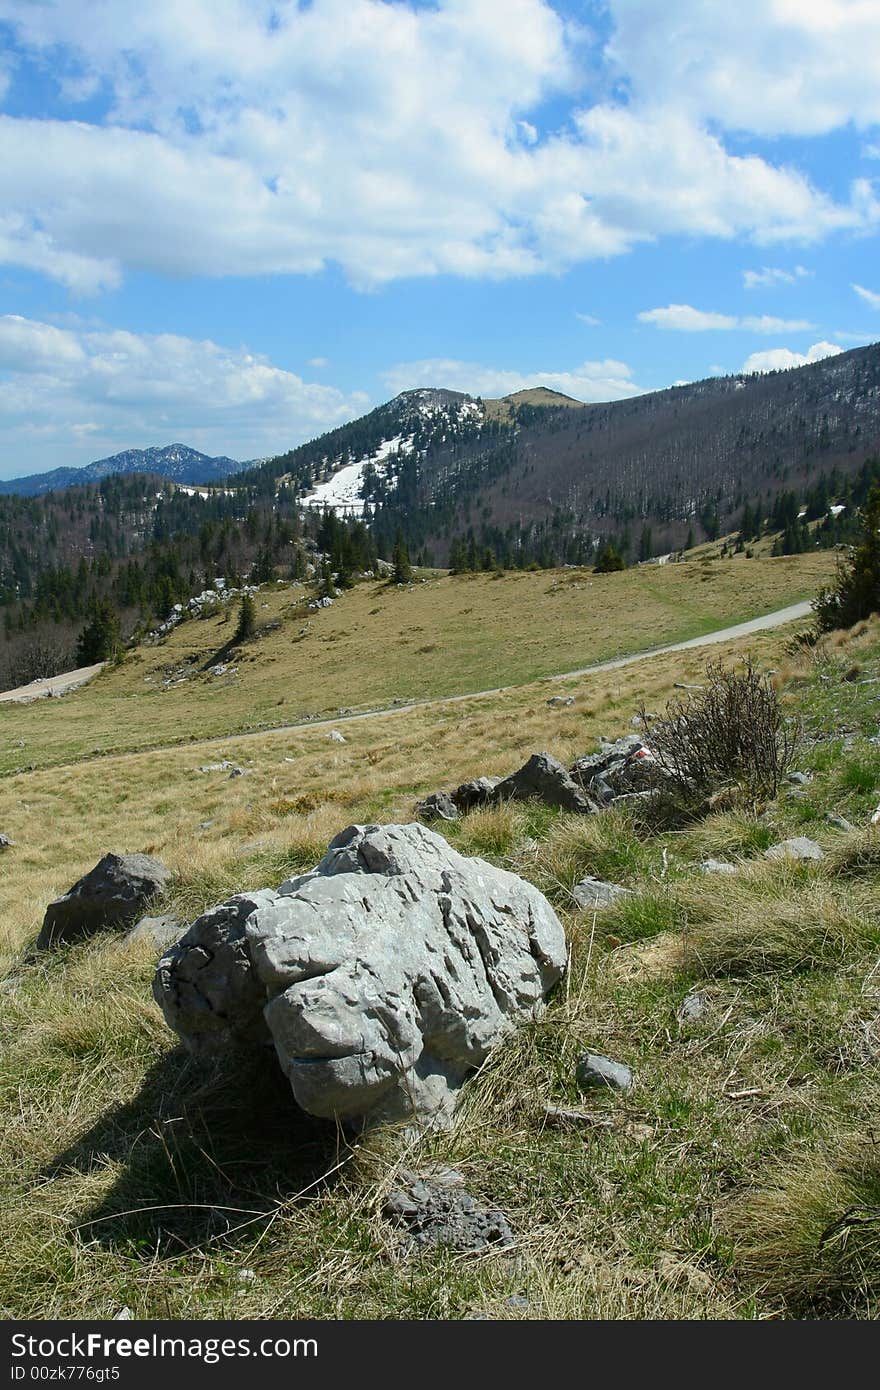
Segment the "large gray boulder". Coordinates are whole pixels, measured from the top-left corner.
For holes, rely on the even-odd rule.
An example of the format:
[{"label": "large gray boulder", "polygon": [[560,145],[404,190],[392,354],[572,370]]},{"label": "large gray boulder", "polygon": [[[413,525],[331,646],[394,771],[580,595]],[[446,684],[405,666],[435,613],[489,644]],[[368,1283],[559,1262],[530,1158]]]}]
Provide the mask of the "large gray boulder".
[{"label": "large gray boulder", "polygon": [[598,809],[596,804],[572,778],[562,764],[547,753],[537,753],[532,755],[524,766],[499,783],[494,790],[494,796],[497,801],[538,799],[549,805],[571,812],[589,814]]},{"label": "large gray boulder", "polygon": [[351,826],[335,838],[316,870],[284,882],[276,893],[241,895],[203,915],[160,961],[153,990],[169,1024],[195,1052],[217,1052],[271,1041],[299,1106],[314,1115],[361,1123],[390,1119],[447,1124],[462,1082],[518,1024],[541,1013],[545,998],[564,972],[567,952],[563,929],[548,902],[534,886],[481,860],[461,857],[440,835],[415,822],[409,825]]},{"label": "large gray boulder", "polygon": [[104,928],[128,926],[142,916],[150,901],[165,890],[171,877],[170,872],[162,862],[145,854],[108,854],[64,895],[47,906],[36,949],[44,949],[86,937]]}]

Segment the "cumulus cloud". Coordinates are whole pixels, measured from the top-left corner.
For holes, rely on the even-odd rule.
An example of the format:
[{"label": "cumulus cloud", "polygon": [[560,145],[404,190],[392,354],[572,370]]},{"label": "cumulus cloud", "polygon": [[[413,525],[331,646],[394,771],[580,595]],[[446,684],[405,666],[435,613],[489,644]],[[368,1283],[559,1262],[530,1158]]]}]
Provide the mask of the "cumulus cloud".
[{"label": "cumulus cloud", "polygon": [[445,387],[492,400],[524,389],[545,387],[587,402],[609,401],[631,397],[642,393],[642,389],[633,382],[630,366],[617,360],[588,361],[572,369],[555,371],[500,368],[452,359],[436,358],[397,364],[382,375],[390,393],[426,386]]},{"label": "cumulus cloud", "polygon": [[[568,23],[548,0],[440,0],[428,7],[364,0],[187,0],[156,0],[133,8],[129,0],[50,0],[36,6],[0,0],[0,13],[21,52],[64,73],[59,94],[75,105],[84,95],[107,94],[104,123],[0,117],[0,260],[45,272],[82,294],[113,287],[127,268],[177,275],[311,273],[337,262],[355,285],[368,288],[399,277],[446,274],[499,278],[562,270],[586,259],[622,254],[639,243],[669,234],[815,242],[838,228],[864,229],[880,221],[880,209],[866,180],[840,203],[796,170],[728,151],[723,139],[723,76],[693,60],[703,41],[728,41],[734,74],[763,73],[764,50],[735,37],[743,26],[739,6],[729,24],[720,5],[694,6],[685,0],[609,0],[616,33],[606,54],[584,27]],[[848,26],[829,0],[831,47],[846,29],[856,67],[852,105],[840,119],[860,118],[861,67],[870,64],[871,22]],[[761,35],[800,34],[804,53],[814,53],[809,27],[794,12],[781,24],[780,5],[747,0],[752,25]],[[626,80],[627,100],[590,103],[583,49],[592,62],[617,64]],[[772,60],[797,72],[802,48]],[[556,130],[545,127],[549,109],[563,111]]]},{"label": "cumulus cloud", "polygon": [[741,370],[745,373],[760,373],[803,366],[840,353],[842,349],[838,346],[826,341],[820,341],[811,346],[806,353],[799,353],[788,348],[781,347],[753,353],[746,360]]},{"label": "cumulus cloud", "polygon": [[858,296],[873,309],[880,309],[880,293],[876,292],[854,283],[852,287]]},{"label": "cumulus cloud", "polygon": [[880,122],[880,8],[871,0],[741,0],[734,6],[719,0],[661,0],[608,0],[615,27],[607,55],[636,93],[650,92],[655,100],[687,111],[694,119],[712,119],[727,128],[769,136],[822,134],[850,123],[864,130]]},{"label": "cumulus cloud", "polygon": [[816,326],[805,320],[785,320],[768,315],[743,317],[699,310],[687,304],[672,304],[665,307],[640,312],[637,317],[640,321],[653,324],[660,328],[688,332],[698,332],[736,329],[763,334],[783,332],[809,331]]},{"label": "cumulus cloud", "polygon": [[743,270],[743,281],[745,289],[768,288],[774,288],[796,284],[799,280],[810,276],[811,272],[801,265],[797,265],[791,272],[782,268],[764,267],[759,270]]},{"label": "cumulus cloud", "polygon": [[602,321],[597,317],[593,315],[576,311],[575,317],[588,326],[600,326]]},{"label": "cumulus cloud", "polygon": [[0,469],[5,477],[49,468],[61,462],[82,464],[123,448],[182,441],[209,453],[245,458],[278,452],[362,413],[369,403],[363,392],[346,395],[329,385],[309,383],[246,350],[169,334],[145,335],[89,325],[62,327],[13,315],[0,316],[0,429],[4,441]]}]

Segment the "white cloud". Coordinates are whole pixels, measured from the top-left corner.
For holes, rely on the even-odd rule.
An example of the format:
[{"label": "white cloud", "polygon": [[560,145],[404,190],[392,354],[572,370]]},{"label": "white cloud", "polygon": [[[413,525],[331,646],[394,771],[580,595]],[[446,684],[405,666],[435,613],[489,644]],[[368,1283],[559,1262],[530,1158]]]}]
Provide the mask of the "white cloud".
[{"label": "white cloud", "polygon": [[322,369],[327,367],[330,365],[329,360],[325,357],[317,356],[308,360],[308,365],[317,369]]},{"label": "white cloud", "polygon": [[679,331],[696,332],[714,330],[728,330],[736,328],[738,323],[736,317],[719,313],[702,311],[685,304],[671,304],[664,308],[656,308],[640,312],[637,317],[639,321],[653,324],[657,327]]},{"label": "white cloud", "polygon": [[810,347],[806,353],[799,353],[783,347],[757,352],[748,357],[742,367],[743,373],[764,372],[780,370],[807,365],[840,353],[842,349],[836,345],[823,340]]},{"label": "white cloud", "polygon": [[[567,24],[547,0],[437,0],[429,7],[365,0],[314,0],[308,5],[252,0],[161,0],[133,7],[129,0],[49,0],[36,6],[0,0],[0,12],[20,46],[65,74],[62,95],[75,102],[97,90],[111,94],[107,124],[0,117],[0,260],[45,272],[82,294],[114,286],[127,268],[176,275],[311,273],[334,261],[361,288],[419,275],[522,276],[626,252],[640,242],[670,234],[813,242],[840,228],[865,229],[880,223],[880,208],[867,180],[856,184],[848,201],[837,202],[796,170],[729,152],[707,96],[725,88],[715,69],[688,63],[705,37],[730,39],[733,71],[761,64],[723,8],[675,0],[610,0],[618,30],[612,49],[630,84],[627,103],[588,105],[581,49],[591,41],[585,28]],[[833,0],[831,37],[846,30],[855,55],[854,120],[872,25],[847,25]],[[776,6],[745,0],[759,35],[808,31],[795,12],[781,24]],[[540,127],[551,100],[563,113],[555,133]],[[802,50],[771,60],[796,74]]]},{"label": "white cloud", "polygon": [[369,403],[363,392],[346,395],[331,386],[309,383],[246,350],[169,334],[141,335],[121,330],[81,325],[65,328],[12,315],[0,316],[0,431],[3,441],[0,469],[5,477],[41,470],[63,463],[85,463],[123,448],[182,441],[209,453],[244,458],[277,452],[362,413]]},{"label": "white cloud", "polygon": [[782,332],[809,331],[816,326],[805,320],[785,320],[767,315],[742,317],[701,310],[685,304],[672,304],[665,307],[640,312],[637,317],[642,322],[651,323],[660,328],[688,332],[743,330],[763,334]]},{"label": "white cloud", "polygon": [[743,270],[743,281],[745,289],[768,288],[776,288],[780,286],[796,284],[798,280],[809,277],[812,273],[802,265],[798,265],[791,271],[780,268],[764,267],[760,270]]},{"label": "white cloud", "polygon": [[586,324],[588,328],[598,328],[602,321],[596,318],[595,314],[580,314],[575,310],[575,318]]},{"label": "white cloud", "polygon": [[720,0],[608,0],[616,28],[609,55],[636,95],[686,111],[694,119],[715,121],[726,127],[769,136],[822,134],[850,123],[864,130],[880,121],[880,7],[872,0],[739,0],[735,6]]},{"label": "white cloud", "polygon": [[848,331],[835,331],[833,337],[839,342],[848,344],[852,346],[858,346],[867,345],[876,340],[876,334],[866,333],[860,333]]},{"label": "white cloud", "polygon": [[391,394],[422,386],[446,387],[492,400],[523,389],[545,387],[587,402],[618,400],[641,394],[643,390],[633,382],[631,370],[627,364],[613,359],[586,362],[570,370],[552,371],[530,371],[494,367],[452,359],[425,359],[396,365],[382,375]]},{"label": "white cloud", "polygon": [[880,309],[880,293],[873,291],[854,283],[852,287],[856,294],[873,309]]}]

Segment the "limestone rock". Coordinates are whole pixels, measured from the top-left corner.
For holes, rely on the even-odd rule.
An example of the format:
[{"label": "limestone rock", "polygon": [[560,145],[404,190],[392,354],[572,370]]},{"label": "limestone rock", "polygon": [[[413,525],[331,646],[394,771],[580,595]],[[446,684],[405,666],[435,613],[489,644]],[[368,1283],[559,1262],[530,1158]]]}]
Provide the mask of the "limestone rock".
[{"label": "limestone rock", "polygon": [[15,842],[6,834],[0,834],[0,851],[14,846]]},{"label": "limestone rock", "polygon": [[566,811],[588,815],[597,809],[596,805],[556,759],[546,753],[537,753],[532,755],[526,764],[497,785],[494,793],[497,800],[526,800],[534,798]]},{"label": "limestone rock", "polygon": [[169,1023],[195,1051],[217,1051],[270,1038],[299,1105],[314,1115],[361,1122],[387,1119],[447,1123],[462,1082],[519,1023],[540,1014],[546,996],[564,972],[567,954],[562,926],[543,894],[517,876],[457,853],[437,834],[416,822],[408,825],[352,826],[338,835],[315,870],[282,883],[277,893],[242,895],[204,915],[160,962],[153,990]]},{"label": "limestone rock", "polygon": [[824,858],[824,852],[818,844],[807,837],[801,836],[787,839],[765,850],[765,857],[772,860],[794,859],[803,861],[808,860],[818,861]]},{"label": "limestone rock", "polygon": [[265,990],[252,967],[244,926],[259,909],[273,903],[278,895],[270,890],[239,894],[203,914],[159,960],[152,990],[170,1027],[180,1034],[194,1055],[211,1055],[233,1048],[269,1043],[271,1039],[261,1011],[266,1001]]},{"label": "limestone rock", "polygon": [[736,874],[737,870],[735,865],[729,862],[712,858],[708,858],[700,862],[699,868],[702,873],[708,875],[714,874],[727,875],[732,875]]},{"label": "limestone rock", "polygon": [[147,941],[160,951],[164,951],[178,940],[185,930],[185,924],[171,914],[156,916],[144,916],[126,933],[125,942],[132,943]]},{"label": "limestone rock", "polygon": [[143,854],[118,855],[111,853],[104,856],[92,870],[74,885],[65,895],[49,904],[37,942],[37,950],[83,938],[105,927],[128,925],[140,917],[150,900],[165,889],[171,877],[170,872],[159,860]]},{"label": "limestone rock", "polygon": [[633,1076],[629,1067],[599,1054],[585,1053],[577,1063],[576,1078],[579,1088],[583,1090],[606,1087],[622,1091],[629,1091],[633,1085]]},{"label": "limestone rock", "polygon": [[585,911],[590,911],[612,905],[615,901],[631,895],[631,891],[621,886],[586,877],[573,887],[572,893],[578,906]]},{"label": "limestone rock", "polygon": [[464,814],[478,807],[493,804],[497,798],[495,794],[500,778],[483,776],[462,784],[451,793],[451,799],[459,811]]},{"label": "limestone rock", "polygon": [[340,731],[334,729],[329,732],[328,737],[329,740],[335,743],[344,744],[348,741]]},{"label": "limestone rock", "polygon": [[416,812],[420,819],[427,822],[437,819],[448,821],[455,821],[459,819],[459,811],[451,797],[445,792],[440,792],[432,794],[416,805]]}]

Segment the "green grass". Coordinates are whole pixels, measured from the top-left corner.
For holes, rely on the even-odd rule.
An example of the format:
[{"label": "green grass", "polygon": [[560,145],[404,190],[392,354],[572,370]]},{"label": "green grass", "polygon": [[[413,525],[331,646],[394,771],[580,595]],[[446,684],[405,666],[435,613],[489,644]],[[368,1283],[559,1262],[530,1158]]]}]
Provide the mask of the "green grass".
[{"label": "green grass", "polygon": [[[5,737],[0,747],[0,773],[63,764],[124,751],[185,743],[194,738],[217,737],[334,716],[342,708],[369,709],[528,682],[622,655],[696,636],[809,597],[831,570],[828,553],[739,563],[733,560],[712,566],[712,583],[696,584],[701,566],[691,563],[634,569],[606,577],[583,570],[506,574],[500,581],[484,575],[433,576],[404,590],[366,581],[337,599],[332,608],[308,612],[302,587],[269,587],[259,595],[258,621],[281,626],[225,655],[235,629],[230,614],[184,622],[156,647],[141,647],[62,700],[0,706]],[[232,669],[217,678],[210,670],[222,657]]]},{"label": "green grass", "polygon": [[[571,941],[571,971],[542,1016],[500,1047],[466,1087],[455,1127],[412,1148],[398,1131],[379,1131],[350,1148],[335,1128],[297,1113],[285,1085],[265,1059],[199,1065],[177,1046],[150,997],[154,956],[109,934],[28,961],[44,905],[109,848],[154,849],[178,871],[166,902],[188,920],[227,893],[267,884],[314,863],[333,834],[351,821],[409,819],[417,795],[482,771],[502,773],[542,746],[564,758],[589,749],[594,734],[624,732],[641,698],[661,707],[676,679],[694,679],[699,657],[665,658],[614,683],[579,681],[573,710],[549,709],[546,685],[482,701],[349,726],[344,747],[314,729],[173,755],[158,752],[9,777],[0,786],[0,819],[20,843],[2,859],[7,888],[0,909],[8,965],[0,1021],[0,1310],[6,1318],[112,1318],[124,1305],[143,1318],[626,1319],[877,1318],[880,1313],[880,1194],[875,1149],[880,991],[880,831],[869,826],[872,790],[850,784],[845,768],[873,766],[877,687],[844,679],[856,661],[866,680],[880,674],[880,625],[786,666],[781,636],[760,639],[764,662],[779,667],[785,701],[809,725],[800,765],[814,774],[803,799],[730,807],[680,828],[656,830],[616,811],[585,820],[525,804],[478,812],[443,830],[458,849],[520,872],[551,896]],[[400,1167],[456,1165],[474,1194],[506,1211],[518,1246],[471,1259],[442,1250],[405,1257],[381,1207]],[[626,1061],[636,1076],[631,1093],[580,1095],[574,1073],[585,1049]],[[767,862],[762,850],[803,828],[806,803],[826,859],[804,866]],[[626,885],[634,896],[596,914],[577,911],[570,890],[586,873]],[[194,769],[227,756],[249,770],[235,781]],[[698,863],[709,854],[736,862],[735,878],[703,876]],[[857,829],[841,833],[825,820],[831,810],[849,815]],[[548,1105],[582,1112],[581,1119],[553,1120]],[[685,1020],[681,1004],[697,993],[701,1014]]]}]

